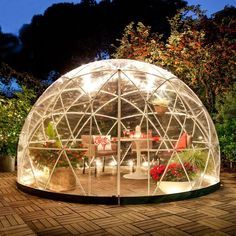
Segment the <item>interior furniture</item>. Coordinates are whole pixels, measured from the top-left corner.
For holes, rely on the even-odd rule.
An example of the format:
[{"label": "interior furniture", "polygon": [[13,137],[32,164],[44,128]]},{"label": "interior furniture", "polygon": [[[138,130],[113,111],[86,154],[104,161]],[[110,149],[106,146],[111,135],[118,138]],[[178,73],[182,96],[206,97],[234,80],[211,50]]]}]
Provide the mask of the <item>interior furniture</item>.
[{"label": "interior furniture", "polygon": [[143,173],[141,169],[141,152],[145,151],[146,152],[151,151],[152,147],[152,143],[154,139],[154,137],[143,138],[135,137],[123,137],[125,138],[121,138],[121,141],[126,141],[132,142],[132,146],[131,147],[133,152],[136,152],[137,156],[137,163],[135,172],[128,174],[126,174],[122,177],[129,179],[147,179],[148,177],[147,173]]},{"label": "interior furniture", "polygon": [[[97,158],[102,157],[103,159],[103,165],[102,170],[104,173],[105,169],[105,157],[117,155],[117,143],[115,143],[111,141],[111,150],[99,150],[98,145],[94,143],[94,140],[93,135],[81,135],[82,143],[83,147],[88,149],[87,150],[85,153],[85,156],[91,158],[91,160],[89,164],[91,165],[92,162]],[[95,177],[97,174],[97,170],[96,161],[95,164]]]}]

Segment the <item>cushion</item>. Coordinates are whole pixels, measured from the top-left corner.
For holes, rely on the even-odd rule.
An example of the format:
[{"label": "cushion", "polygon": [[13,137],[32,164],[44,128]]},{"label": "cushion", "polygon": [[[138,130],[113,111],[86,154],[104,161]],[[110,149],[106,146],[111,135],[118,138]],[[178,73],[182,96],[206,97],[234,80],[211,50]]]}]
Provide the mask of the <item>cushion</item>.
[{"label": "cushion", "polygon": [[111,136],[109,135],[103,136],[105,135],[94,135],[93,138],[94,145],[95,143],[97,146],[97,150],[99,151],[112,150],[111,143]]},{"label": "cushion", "polygon": [[183,133],[179,140],[176,144],[176,150],[179,151],[184,149],[187,148],[187,133]]}]

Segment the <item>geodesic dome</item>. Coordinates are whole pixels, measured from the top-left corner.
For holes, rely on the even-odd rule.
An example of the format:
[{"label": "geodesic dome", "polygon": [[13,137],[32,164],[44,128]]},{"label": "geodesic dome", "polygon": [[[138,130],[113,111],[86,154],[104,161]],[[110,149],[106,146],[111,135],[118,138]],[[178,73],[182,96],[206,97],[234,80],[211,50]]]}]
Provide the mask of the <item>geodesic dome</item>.
[{"label": "geodesic dome", "polygon": [[62,76],[47,89],[37,101],[28,115],[21,133],[18,149],[18,185],[52,193],[62,192],[76,196],[130,197],[155,196],[204,189],[219,184],[220,159],[219,150],[219,144],[214,125],[206,109],[193,91],[173,74],[157,66],[133,60],[116,59],[93,62],[79,67]]}]

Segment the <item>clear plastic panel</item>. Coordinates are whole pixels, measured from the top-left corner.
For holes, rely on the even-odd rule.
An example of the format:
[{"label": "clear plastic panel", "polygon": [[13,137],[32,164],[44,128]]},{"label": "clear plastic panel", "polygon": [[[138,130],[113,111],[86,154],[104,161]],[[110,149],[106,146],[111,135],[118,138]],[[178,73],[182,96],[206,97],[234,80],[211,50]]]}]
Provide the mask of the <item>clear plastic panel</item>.
[{"label": "clear plastic panel", "polygon": [[170,73],[160,68],[146,63],[129,60],[108,60],[88,64],[80,67],[60,78],[45,91],[35,104],[27,118],[21,134],[18,149],[18,181],[22,184],[35,188],[50,191],[92,196],[147,196],[189,191],[193,189],[199,189],[219,182],[220,159],[218,139],[213,122],[202,103],[189,87]]}]

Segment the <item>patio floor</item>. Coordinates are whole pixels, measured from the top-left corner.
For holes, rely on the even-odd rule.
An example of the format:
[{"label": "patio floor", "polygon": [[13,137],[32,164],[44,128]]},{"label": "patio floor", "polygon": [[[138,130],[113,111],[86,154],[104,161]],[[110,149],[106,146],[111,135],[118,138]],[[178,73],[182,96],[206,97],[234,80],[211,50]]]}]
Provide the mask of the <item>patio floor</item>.
[{"label": "patio floor", "polygon": [[16,177],[16,173],[0,173],[0,236],[5,235],[72,235],[158,235],[223,235],[236,235],[236,173],[226,173],[221,173],[222,187],[217,191],[213,193],[202,197],[189,200],[167,203],[139,205],[116,206],[104,205],[87,205],[72,203],[68,203],[44,199],[23,193],[16,189],[15,181]]}]

